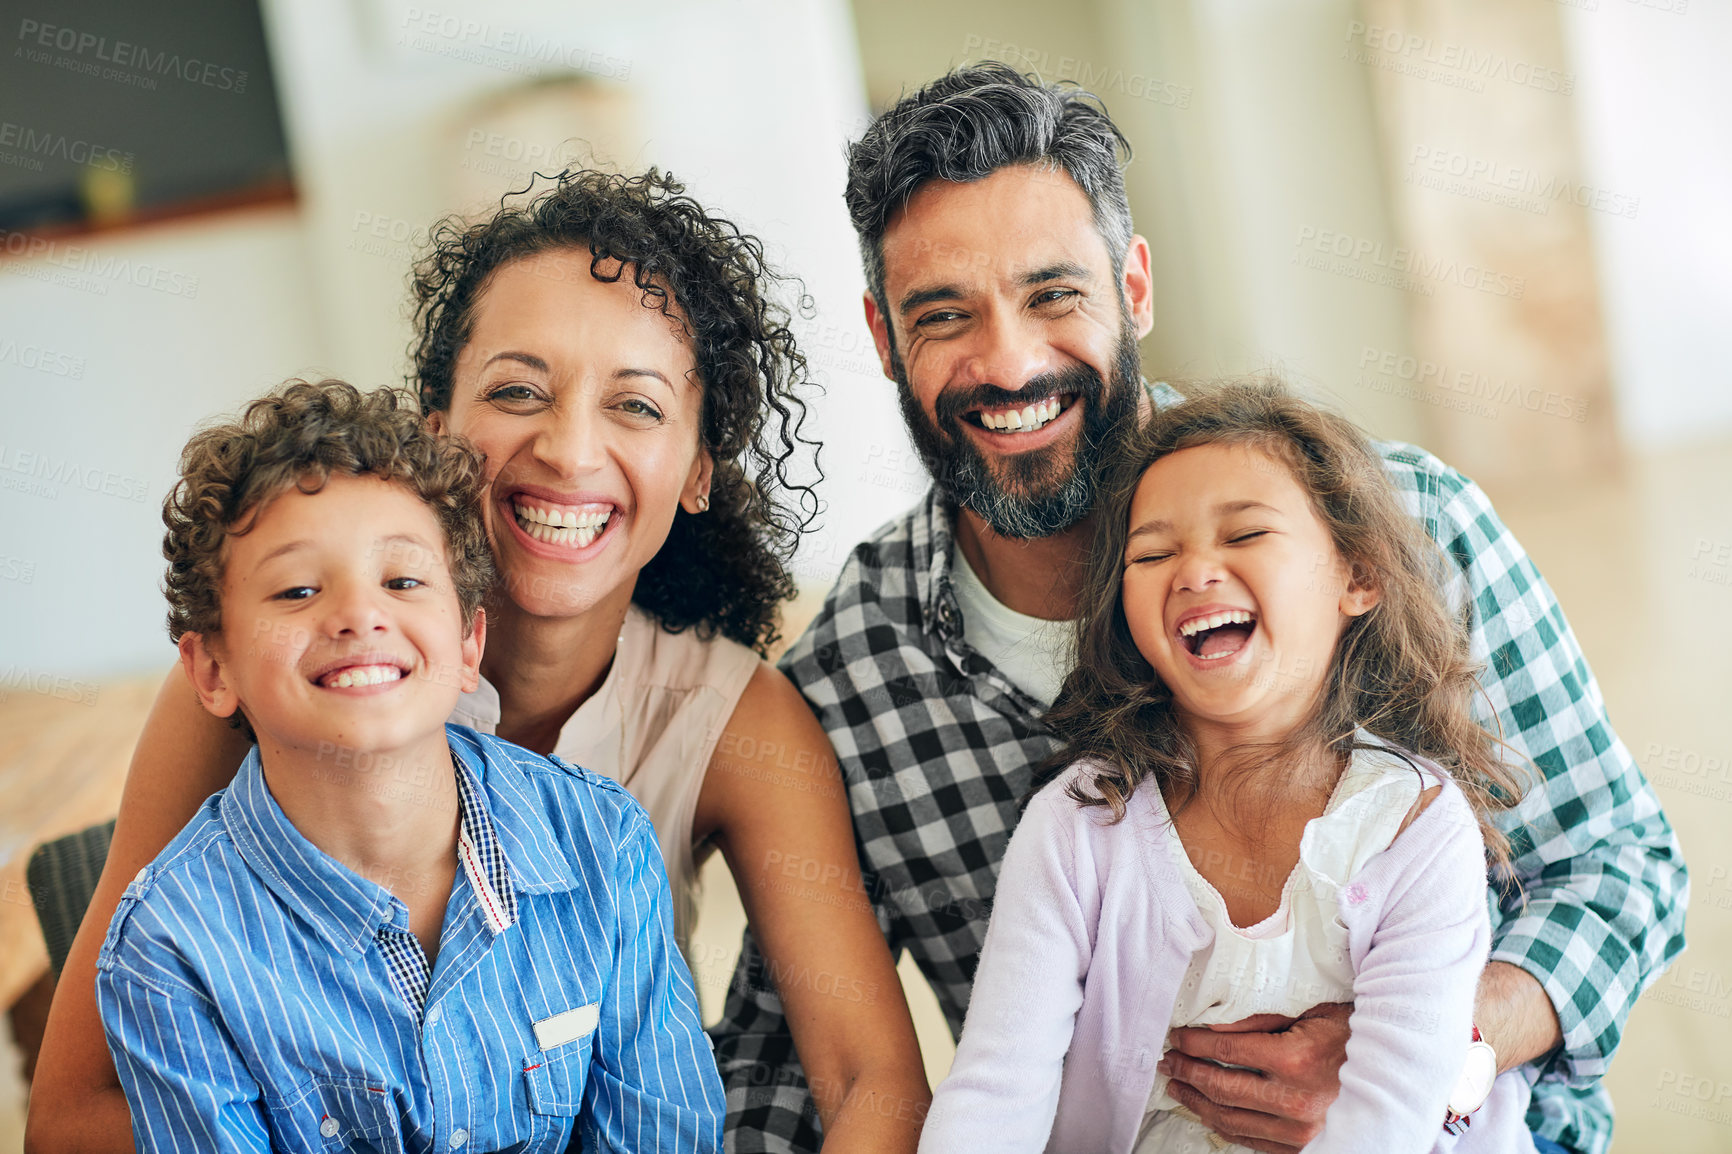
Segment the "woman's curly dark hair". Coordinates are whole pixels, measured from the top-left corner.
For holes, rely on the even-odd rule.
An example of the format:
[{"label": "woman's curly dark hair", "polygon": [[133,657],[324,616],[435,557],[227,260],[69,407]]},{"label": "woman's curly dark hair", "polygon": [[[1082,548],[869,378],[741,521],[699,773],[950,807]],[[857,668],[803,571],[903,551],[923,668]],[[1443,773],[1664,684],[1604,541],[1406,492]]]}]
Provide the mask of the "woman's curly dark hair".
[{"label": "woman's curly dark hair", "polygon": [[[790,479],[790,463],[803,446],[813,449],[816,479],[816,443],[800,436],[807,406],[798,391],[809,375],[783,307],[766,296],[767,287],[787,280],[767,267],[760,242],[702,208],[673,176],[652,168],[638,177],[574,168],[550,177],[538,173],[529,187],[502,200],[500,210],[480,223],[447,217],[430,234],[431,251],[418,262],[411,277],[417,334],[410,348],[423,412],[431,414],[451,405],[456,358],[472,335],[477,307],[494,272],[512,261],[557,250],[588,248],[591,274],[599,281],[618,282],[628,267],[645,303],[677,321],[690,336],[702,389],[701,439],[714,461],[710,510],[697,516],[678,510],[665,543],[639,575],[632,599],[672,633],[693,627],[705,638],[719,633],[764,653],[777,639],[777,606],[795,593],[788,566],[800,534],[819,512],[814,488]],[[553,184],[519,204],[545,178]],[[783,500],[786,493],[797,493],[796,509]]]}]

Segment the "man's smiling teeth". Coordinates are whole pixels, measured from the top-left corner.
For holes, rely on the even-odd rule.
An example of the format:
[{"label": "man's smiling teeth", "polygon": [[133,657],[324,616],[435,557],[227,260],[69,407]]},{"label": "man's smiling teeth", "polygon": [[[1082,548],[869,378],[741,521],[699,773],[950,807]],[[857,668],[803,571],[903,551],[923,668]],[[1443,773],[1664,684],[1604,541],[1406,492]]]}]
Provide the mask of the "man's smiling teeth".
[{"label": "man's smiling teeth", "polygon": [[611,509],[583,512],[545,508],[514,500],[512,507],[519,525],[531,538],[553,545],[582,548],[592,543],[603,530],[611,514]]},{"label": "man's smiling teeth", "polygon": [[981,409],[977,414],[982,426],[995,431],[1030,431],[1040,428],[1058,416],[1064,408],[1060,398],[1056,395],[1018,410],[1008,410],[997,413]]},{"label": "man's smiling teeth", "polygon": [[1178,629],[1182,637],[1189,638],[1201,632],[1230,624],[1250,624],[1254,619],[1253,615],[1242,610],[1220,612],[1204,617],[1197,617],[1183,623]]},{"label": "man's smiling teeth", "polygon": [[404,675],[400,668],[390,665],[350,666],[324,678],[321,684],[330,688],[343,688],[374,685],[398,680]]}]

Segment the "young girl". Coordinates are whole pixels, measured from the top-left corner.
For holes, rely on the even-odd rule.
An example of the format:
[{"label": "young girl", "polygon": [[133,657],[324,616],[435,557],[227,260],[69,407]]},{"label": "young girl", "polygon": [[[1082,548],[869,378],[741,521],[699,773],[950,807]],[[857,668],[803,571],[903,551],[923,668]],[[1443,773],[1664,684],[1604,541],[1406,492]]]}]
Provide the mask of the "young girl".
[{"label": "young girl", "polygon": [[[1469,1063],[1475,989],[1488,955],[1485,849],[1506,864],[1507,844],[1486,815],[1514,803],[1520,791],[1468,710],[1474,684],[1465,630],[1444,605],[1441,558],[1401,507],[1361,433],[1271,384],[1229,385],[1157,415],[1138,439],[1102,511],[1078,621],[1078,663],[1047,720],[1066,742],[1010,843],[955,1065],[933,1100],[920,1151],[1211,1152],[1229,1147],[1170,1097],[1156,1068],[1170,1028],[1231,1023],[1260,1012],[1294,1016],[1322,1002],[1352,1002],[1347,1059],[1322,1134],[1306,1151],[1533,1150],[1524,1119],[1529,1085],[1515,1072],[1503,1075],[1461,1136],[1444,1134],[1445,1113]],[[1496,1071],[1479,1069],[1480,1095]]]}]

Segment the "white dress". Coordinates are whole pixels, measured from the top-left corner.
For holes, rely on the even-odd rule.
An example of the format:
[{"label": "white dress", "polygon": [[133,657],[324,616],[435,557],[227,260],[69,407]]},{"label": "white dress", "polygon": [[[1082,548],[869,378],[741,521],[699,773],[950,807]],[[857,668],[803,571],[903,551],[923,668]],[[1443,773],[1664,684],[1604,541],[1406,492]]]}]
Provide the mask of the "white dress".
[{"label": "white dress", "polygon": [[[1344,769],[1323,814],[1307,823],[1302,836],[1299,861],[1288,877],[1277,911],[1251,927],[1234,927],[1221,894],[1199,874],[1176,837],[1165,841],[1200,914],[1214,931],[1214,943],[1193,956],[1174,1006],[1172,1027],[1218,1025],[1266,1012],[1293,1017],[1321,1003],[1353,1001],[1353,973],[1349,958],[1348,931],[1339,920],[1337,898],[1345,884],[1375,855],[1390,846],[1424,785],[1418,770],[1397,755],[1381,750],[1359,750]],[[1158,1074],[1135,1154],[1250,1154],[1248,1149],[1218,1137],[1165,1092],[1168,1078]]]},{"label": "white dress", "polygon": [[[646,808],[655,831],[670,881],[677,941],[684,951],[696,916],[697,872],[691,846],[696,801],[715,748],[760,660],[752,650],[724,637],[703,640],[692,629],[676,634],[662,629],[653,618],[632,604],[623,623],[614,660],[601,686],[565,722],[553,750],[561,759],[619,782]],[[494,734],[501,716],[497,690],[483,678],[476,691],[462,696],[449,721]]]}]

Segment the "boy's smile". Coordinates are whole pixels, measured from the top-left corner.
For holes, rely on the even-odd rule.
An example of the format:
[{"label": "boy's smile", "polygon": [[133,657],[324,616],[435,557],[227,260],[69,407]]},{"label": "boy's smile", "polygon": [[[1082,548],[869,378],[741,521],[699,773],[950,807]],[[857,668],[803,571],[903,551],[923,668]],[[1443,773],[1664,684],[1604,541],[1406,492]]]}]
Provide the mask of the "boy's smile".
[{"label": "boy's smile", "polygon": [[317,494],[291,487],[258,509],[247,532],[230,535],[225,545],[220,636],[183,638],[183,654],[193,651],[194,679],[209,708],[224,716],[242,707],[265,752],[342,749],[399,750],[438,733],[461,693],[476,686],[482,632],[465,635],[440,525],[427,505],[403,485],[372,477],[333,474]]}]

